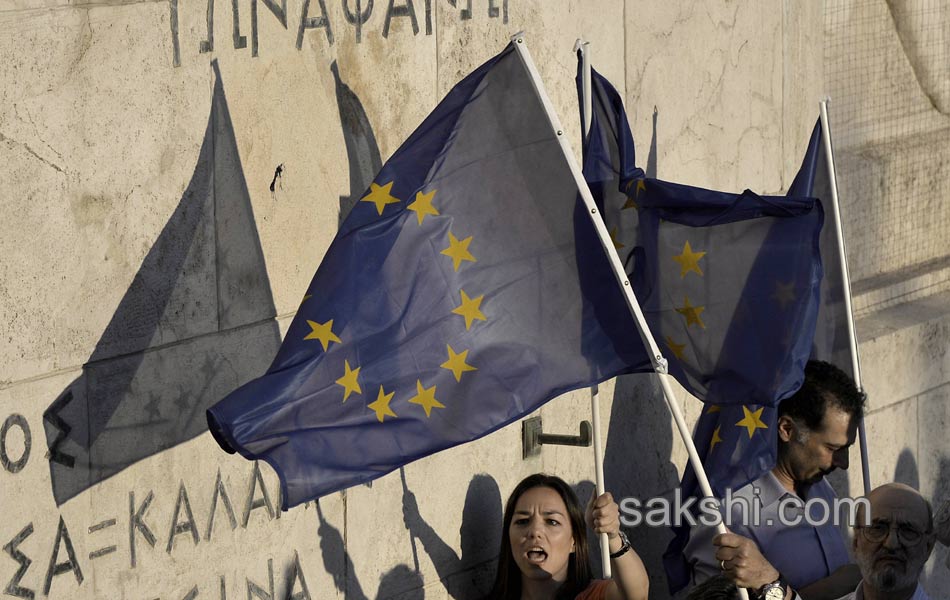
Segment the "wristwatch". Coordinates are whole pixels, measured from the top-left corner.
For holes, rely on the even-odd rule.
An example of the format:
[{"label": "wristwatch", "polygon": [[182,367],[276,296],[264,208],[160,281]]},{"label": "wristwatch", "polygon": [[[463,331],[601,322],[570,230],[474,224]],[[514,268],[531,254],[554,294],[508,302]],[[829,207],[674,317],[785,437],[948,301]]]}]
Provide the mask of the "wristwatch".
[{"label": "wristwatch", "polygon": [[618,551],[614,552],[609,555],[611,559],[615,559],[623,555],[630,550],[631,546],[629,540],[626,535],[623,531],[618,531],[618,534],[622,543],[621,547]]},{"label": "wristwatch", "polygon": [[774,582],[765,585],[759,589],[756,595],[760,600],[786,600],[786,595],[787,583],[784,578],[780,575],[778,580]]}]

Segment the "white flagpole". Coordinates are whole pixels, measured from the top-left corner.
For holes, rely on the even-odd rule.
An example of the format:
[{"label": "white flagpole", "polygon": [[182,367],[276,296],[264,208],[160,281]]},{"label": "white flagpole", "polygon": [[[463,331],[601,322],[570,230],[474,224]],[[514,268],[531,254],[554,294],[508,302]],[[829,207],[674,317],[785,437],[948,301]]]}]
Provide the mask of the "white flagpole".
[{"label": "white flagpole", "polygon": [[[714,498],[705,470],[680,408],[675,399],[668,378],[668,362],[662,355],[650,330],[619,258],[578,164],[551,102],[546,92],[536,67],[524,41],[524,34],[520,32],[511,38],[529,74],[565,156],[576,182],[582,199],[587,207],[602,246],[607,254],[614,274],[624,293],[628,307],[638,326],[640,336],[649,351],[664,394],[665,399],[689,454],[689,458],[704,496]],[[717,533],[728,533],[725,525],[720,522],[717,526]],[[739,588],[741,600],[748,600],[748,594],[744,588]]]},{"label": "white flagpole", "polygon": [[[863,388],[860,371],[860,364],[853,315],[851,286],[845,245],[841,221],[834,159],[831,141],[831,135],[827,109],[829,99],[825,98],[820,103],[820,119],[822,131],[822,142],[824,147],[830,183],[831,193],[832,214],[838,246],[842,279],[844,287],[844,296],[848,334],[854,379],[857,388],[863,393]],[[863,417],[859,423],[859,440],[862,463],[862,472],[865,496],[869,493],[871,489],[866,431]]]},{"label": "white flagpole", "polygon": [[[605,491],[605,481],[603,464],[602,445],[602,433],[599,402],[598,385],[590,386],[591,402],[592,435],[594,457],[596,493],[600,497]],[[583,138],[586,142],[589,135],[592,119],[590,51],[590,43],[578,38],[573,51],[581,53],[582,77],[582,94]],[[611,570],[609,554],[609,542],[606,534],[601,534],[599,538],[602,560],[603,574],[606,579],[611,578]]]}]

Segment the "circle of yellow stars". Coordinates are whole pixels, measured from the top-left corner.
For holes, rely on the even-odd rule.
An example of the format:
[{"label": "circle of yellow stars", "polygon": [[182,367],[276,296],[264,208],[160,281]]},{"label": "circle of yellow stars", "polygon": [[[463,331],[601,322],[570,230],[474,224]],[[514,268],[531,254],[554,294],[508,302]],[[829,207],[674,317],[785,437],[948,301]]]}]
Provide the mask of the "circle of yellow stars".
[{"label": "circle of yellow stars", "polygon": [[[457,273],[464,263],[477,261],[470,248],[474,236],[460,238],[449,230],[447,245],[440,253],[451,259],[453,271]],[[460,304],[450,312],[462,317],[467,332],[476,321],[486,321],[487,317],[481,308],[485,295],[469,296],[464,289],[459,289]],[[378,216],[383,216],[387,206],[402,203],[400,199],[392,195],[394,180],[384,184],[372,183],[368,192],[360,201],[371,203],[375,206]],[[415,199],[406,206],[406,210],[414,212],[419,226],[423,227],[426,217],[441,215],[434,202],[438,190],[433,189],[426,192],[420,191],[416,193]],[[456,382],[461,382],[463,374],[479,370],[468,362],[469,349],[457,351],[447,343],[447,359],[438,366],[451,372]],[[428,419],[434,410],[446,407],[436,397],[437,386],[426,387],[421,380],[416,379],[416,394],[406,401],[421,407]],[[344,342],[333,330],[333,319],[323,322],[306,320],[311,330],[303,339],[319,341],[324,351],[328,351],[331,344]],[[342,388],[342,403],[346,402],[352,395],[363,395],[363,390],[359,382],[361,366],[352,367],[346,358],[343,373],[334,383]],[[399,418],[391,406],[396,391],[388,391],[380,384],[375,400],[366,405],[367,409],[373,411],[378,422],[382,423],[387,418]],[[305,295],[300,307],[312,296]]]}]

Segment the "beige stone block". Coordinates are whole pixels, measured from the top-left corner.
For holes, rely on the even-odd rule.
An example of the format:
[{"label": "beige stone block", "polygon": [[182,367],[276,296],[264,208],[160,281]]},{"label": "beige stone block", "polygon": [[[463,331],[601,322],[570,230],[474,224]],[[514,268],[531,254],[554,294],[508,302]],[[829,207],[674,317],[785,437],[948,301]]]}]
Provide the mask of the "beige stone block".
[{"label": "beige stone block", "polygon": [[[7,73],[18,85],[4,86],[4,105],[12,108],[0,114],[1,158],[15,176],[3,189],[12,201],[2,236],[3,320],[13,324],[3,363],[8,366],[0,379],[17,380],[53,369],[74,366],[86,359],[166,222],[180,200],[197,163],[208,112],[208,94],[193,96],[187,86],[206,77],[199,70],[181,69],[173,72],[164,52],[168,30],[154,25],[168,20],[168,6],[146,3],[127,6],[56,11],[26,11],[17,15],[16,35],[3,36],[4,55],[18,56]],[[207,313],[188,302],[192,329],[202,329]],[[197,291],[206,284],[205,274],[199,269],[181,282]],[[140,73],[167,71],[169,77],[139,77]],[[13,15],[6,15],[4,28],[13,31]],[[42,52],[21,52],[14,48],[43,48]],[[173,339],[182,327],[162,333]],[[199,252],[190,255],[190,261],[204,261]]]},{"label": "beige stone block", "polygon": [[944,293],[879,311],[858,321],[855,327],[859,338],[863,385],[868,395],[869,408],[874,410],[938,387],[950,379],[950,355],[946,341],[950,335],[950,322],[945,311],[950,294]]},{"label": "beige stone block", "polygon": [[944,502],[950,501],[950,444],[946,443],[947,432],[950,427],[950,386],[945,385],[922,394],[917,398],[918,408],[919,444],[920,491],[933,501],[935,510]]},{"label": "beige stone block", "polygon": [[[918,483],[920,479],[918,463],[919,450],[917,409],[918,405],[916,398],[871,411],[865,418],[868,440],[869,465],[872,487],[891,481],[899,481],[910,484]],[[850,467],[848,471],[849,489],[852,495],[862,495],[864,489],[861,474],[859,449],[856,444],[850,451]]]},{"label": "beige stone block", "polygon": [[651,118],[655,106],[658,112],[656,120],[657,154],[657,176],[671,181],[726,190],[753,189],[775,191],[781,189],[782,157],[783,49],[782,13],[770,5],[753,2],[683,2],[670,4],[627,2],[626,48],[627,64],[627,103],[635,137],[641,149],[647,147],[653,135]]},{"label": "beige stone block", "polygon": [[[849,267],[853,280],[870,282],[884,274],[907,275],[908,269],[946,257],[945,235],[950,225],[950,212],[941,201],[950,191],[950,185],[943,176],[950,162],[950,122],[937,129],[896,140],[843,149],[836,154],[842,219],[849,252]],[[833,131],[840,130],[832,121]]]},{"label": "beige stone block", "polygon": [[783,166],[781,191],[787,190],[799,169],[813,128],[820,114],[819,102],[827,93],[823,83],[824,61],[824,30],[820,25],[823,20],[823,6],[819,3],[806,3],[786,1],[783,7],[783,87],[782,122]]}]

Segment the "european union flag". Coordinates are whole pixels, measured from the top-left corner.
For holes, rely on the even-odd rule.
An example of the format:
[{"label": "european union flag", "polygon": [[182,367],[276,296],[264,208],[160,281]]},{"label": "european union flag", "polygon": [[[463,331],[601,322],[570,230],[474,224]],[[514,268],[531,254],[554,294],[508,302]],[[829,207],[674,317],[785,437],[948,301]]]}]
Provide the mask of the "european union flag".
[{"label": "european union flag", "polygon": [[669,361],[671,374],[694,395],[710,404],[774,405],[800,388],[814,335],[822,273],[818,242],[824,215],[820,204],[807,195],[763,196],[748,190],[738,194],[714,191],[645,177],[642,170],[634,166],[634,144],[619,95],[606,79],[592,71],[592,124],[585,148],[584,171],[617,250],[623,260],[650,328]]},{"label": "european union flag", "polygon": [[[774,467],[777,448],[777,435],[774,425],[777,419],[777,408],[773,406],[711,405],[705,408],[696,425],[694,440],[714,492],[719,497],[723,497],[727,489],[736,490],[755,480]],[[819,244],[822,260],[826,266],[821,283],[817,322],[810,348],[812,359],[828,361],[851,373],[850,350],[844,301],[845,289],[835,228],[830,225],[822,228]],[[806,195],[827,203],[831,201],[831,178],[827,165],[820,120],[814,127],[801,167],[788,191],[788,195]],[[663,557],[672,594],[688,584],[690,573],[682,554],[689,537],[689,528],[674,529],[675,536]],[[698,484],[693,470],[688,466],[680,486],[684,498],[697,494]]]},{"label": "european union flag", "polygon": [[409,462],[487,434],[537,409],[546,401],[566,391],[606,380],[629,368],[628,357],[617,351],[589,304],[605,293],[620,294],[612,277],[605,291],[581,284],[579,260],[606,262],[601,246],[577,247],[595,239],[589,218],[577,219],[578,185],[519,50],[511,45],[460,82],[389,160],[343,224],[312,281],[268,373],[232,393],[208,411],[209,428],[224,449],[267,461],[279,475],[284,508],[381,476]]},{"label": "european union flag", "polygon": [[[820,304],[822,276],[821,256],[823,209],[812,193],[821,180],[820,129],[814,134],[801,171],[785,197],[761,196],[748,190],[735,195],[647,178],[635,165],[634,144],[619,95],[606,79],[592,71],[592,124],[585,150],[584,175],[597,194],[607,226],[631,276],[646,319],[670,363],[670,372],[685,388],[706,403],[693,437],[715,495],[722,496],[727,488],[738,489],[775,466],[776,440],[776,405],[800,387],[809,355],[813,353],[816,323],[821,312],[825,326],[832,307]],[[678,528],[664,558],[672,594],[689,582],[689,568],[681,554],[689,537],[688,527]],[[698,482],[688,465],[680,487],[685,498],[698,494]],[[841,336],[830,336],[816,344],[826,350],[841,343]]]}]

